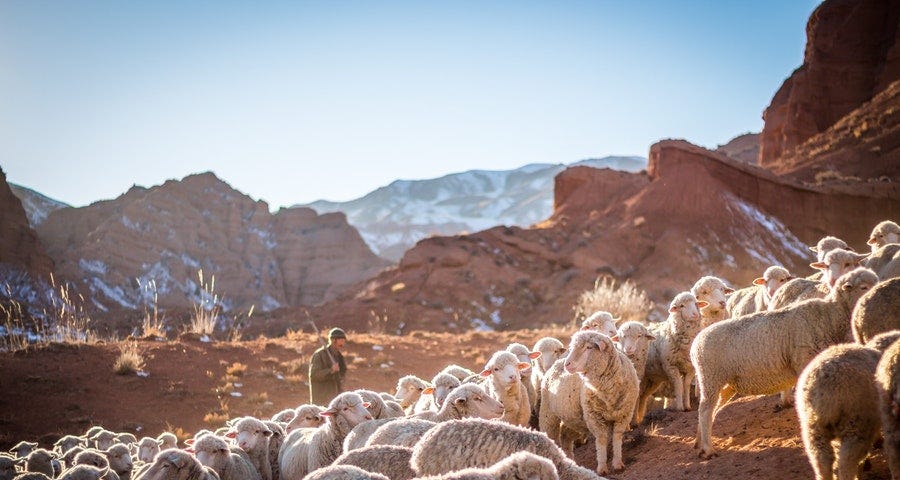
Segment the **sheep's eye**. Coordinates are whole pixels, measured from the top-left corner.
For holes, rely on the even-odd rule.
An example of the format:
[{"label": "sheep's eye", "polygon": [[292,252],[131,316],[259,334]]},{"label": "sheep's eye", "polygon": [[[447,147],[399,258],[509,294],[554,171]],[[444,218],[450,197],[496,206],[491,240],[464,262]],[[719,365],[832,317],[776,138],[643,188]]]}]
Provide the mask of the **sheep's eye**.
[{"label": "sheep's eye", "polygon": [[499,368],[498,367],[494,367],[493,370],[493,371],[497,372],[495,371],[499,371]]}]

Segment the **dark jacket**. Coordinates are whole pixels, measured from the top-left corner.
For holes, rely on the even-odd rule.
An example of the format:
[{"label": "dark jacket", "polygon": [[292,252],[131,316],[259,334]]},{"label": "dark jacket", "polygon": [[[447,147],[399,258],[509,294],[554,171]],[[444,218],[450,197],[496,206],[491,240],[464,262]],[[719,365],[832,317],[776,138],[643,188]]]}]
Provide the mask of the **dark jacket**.
[{"label": "dark jacket", "polygon": [[[310,360],[309,371],[310,403],[323,406],[327,406],[333,398],[343,391],[342,384],[346,371],[346,365],[343,356],[337,349],[323,346],[314,352]],[[332,372],[331,367],[335,361],[340,367],[339,372]]]}]

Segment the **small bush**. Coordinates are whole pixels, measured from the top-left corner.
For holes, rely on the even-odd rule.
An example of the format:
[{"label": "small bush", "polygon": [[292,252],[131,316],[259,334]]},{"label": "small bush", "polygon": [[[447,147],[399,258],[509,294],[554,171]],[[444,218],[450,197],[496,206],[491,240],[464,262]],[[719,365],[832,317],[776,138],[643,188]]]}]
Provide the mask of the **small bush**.
[{"label": "small bush", "polygon": [[591,314],[600,310],[607,311],[620,318],[622,322],[634,320],[646,323],[649,314],[653,307],[653,303],[649,299],[645,291],[641,290],[629,279],[620,284],[613,277],[606,276],[597,279],[592,289],[582,293],[577,303],[574,307],[575,314],[574,323],[578,324]]},{"label": "small bush", "polygon": [[226,370],[226,374],[231,376],[240,377],[246,373],[248,366],[239,362],[235,362],[230,366]]},{"label": "small bush", "polygon": [[115,373],[122,375],[133,374],[143,369],[144,365],[144,359],[137,344],[133,342],[128,342],[119,347],[120,353],[115,362],[113,368]]}]

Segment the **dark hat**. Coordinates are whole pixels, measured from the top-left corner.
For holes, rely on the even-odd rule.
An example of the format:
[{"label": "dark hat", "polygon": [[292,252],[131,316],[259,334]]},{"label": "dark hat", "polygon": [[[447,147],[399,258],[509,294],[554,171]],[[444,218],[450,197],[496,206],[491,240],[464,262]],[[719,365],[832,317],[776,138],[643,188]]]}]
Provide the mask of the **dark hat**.
[{"label": "dark hat", "polygon": [[333,339],[337,338],[341,338],[346,339],[347,337],[345,331],[339,328],[332,328],[329,332],[329,338]]}]

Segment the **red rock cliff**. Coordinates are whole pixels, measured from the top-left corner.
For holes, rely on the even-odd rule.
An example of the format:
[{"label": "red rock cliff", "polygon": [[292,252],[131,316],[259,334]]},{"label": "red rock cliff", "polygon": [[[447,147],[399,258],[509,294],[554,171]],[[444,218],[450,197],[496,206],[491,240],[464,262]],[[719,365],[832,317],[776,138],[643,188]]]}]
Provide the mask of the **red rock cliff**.
[{"label": "red rock cliff", "polygon": [[[0,285],[9,286],[15,300],[23,300],[22,295],[35,290],[38,282],[48,280],[53,269],[53,261],[46,253],[36,233],[30,226],[24,209],[19,199],[12,193],[4,172],[0,170],[0,241]],[[0,298],[7,298],[7,292],[5,287],[0,294]]]}]

